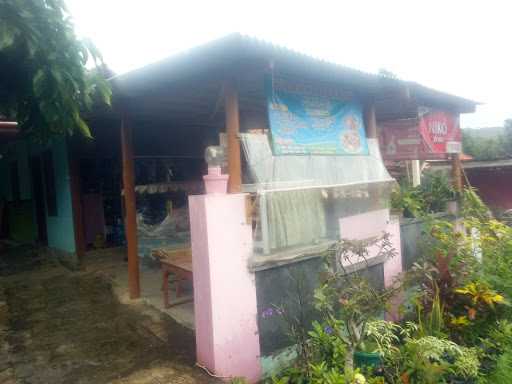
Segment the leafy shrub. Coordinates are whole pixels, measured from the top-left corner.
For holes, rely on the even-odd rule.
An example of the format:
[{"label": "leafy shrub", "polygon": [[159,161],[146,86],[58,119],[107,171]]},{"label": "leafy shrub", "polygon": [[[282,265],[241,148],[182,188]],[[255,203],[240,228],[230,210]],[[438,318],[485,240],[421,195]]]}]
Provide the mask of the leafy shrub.
[{"label": "leafy shrub", "polygon": [[[313,383],[352,384],[356,382],[400,384],[512,383],[512,311],[509,304],[512,297],[512,228],[492,218],[474,190],[468,189],[463,194],[463,219],[455,225],[451,222],[429,219],[427,223],[429,244],[423,262],[415,264],[391,289],[379,290],[370,284],[362,272],[351,273],[353,263],[367,263],[370,247],[386,259],[395,255],[387,236],[367,241],[339,241],[326,258],[326,272],[322,274],[321,286],[315,291],[314,301],[321,320],[313,323],[312,329],[298,340],[308,352],[308,360],[300,359],[298,364],[274,379],[273,383]],[[398,324],[379,319],[398,290],[407,290],[404,320]],[[354,353],[357,349],[379,354],[383,370],[358,371],[354,369]]]},{"label": "leafy shrub", "polygon": [[457,377],[464,379],[477,378],[480,364],[476,349],[462,347],[449,340],[433,336],[417,337],[418,327],[413,323],[407,323],[404,327],[384,321],[377,321],[368,326],[368,336],[376,341],[379,353],[383,356],[385,364],[384,374],[388,383],[420,383],[425,384],[445,382],[449,378]]},{"label": "leafy shrub", "polygon": [[443,212],[446,210],[448,201],[454,200],[455,193],[451,184],[446,175],[441,172],[429,172],[424,175],[422,184],[416,187],[413,187],[403,182],[393,190],[391,197],[391,207],[404,213],[404,217],[413,218],[421,217],[431,213]]},{"label": "leafy shrub", "polygon": [[[313,330],[309,332],[310,342],[315,355],[315,361],[320,361],[326,364],[329,369],[335,369],[342,372],[346,354],[346,345],[334,329],[329,325],[323,325],[316,321],[313,321]],[[340,324],[335,327],[339,328]]]},{"label": "leafy shrub", "polygon": [[241,377],[234,377],[230,382],[230,384],[246,384],[248,383],[246,379]]},{"label": "leafy shrub", "polygon": [[337,336],[346,346],[344,369],[346,376],[351,377],[354,371],[354,353],[364,342],[366,334],[366,328],[369,321],[375,319],[383,313],[389,300],[396,292],[395,286],[388,289],[376,289],[363,274],[364,270],[354,272],[349,268],[359,263],[367,263],[370,248],[375,251],[375,257],[381,257],[385,260],[394,257],[396,253],[389,239],[389,234],[385,234],[381,237],[363,241],[356,241],[342,240],[333,247],[326,259],[326,278],[315,292],[315,306],[322,315],[326,325],[330,327]]},{"label": "leafy shrub", "polygon": [[424,215],[425,209],[425,203],[421,194],[418,189],[402,185],[403,186],[398,186],[392,191],[391,196],[391,207],[403,213],[404,217],[412,218],[419,217]]},{"label": "leafy shrub", "polygon": [[297,364],[281,373],[278,377],[271,378],[273,383],[350,383],[363,376],[354,369],[354,353],[362,344],[366,336],[365,328],[368,321],[380,316],[385,309],[388,300],[395,290],[379,290],[372,286],[361,272],[349,272],[348,268],[354,264],[366,262],[370,247],[377,251],[377,255],[385,259],[395,256],[396,252],[392,246],[388,233],[381,237],[363,241],[342,240],[330,249],[325,258],[325,266],[320,287],[315,291],[314,298],[315,307],[320,315],[321,320],[313,322],[312,330],[306,331],[308,327],[300,321],[300,316],[292,316],[284,306],[267,309],[261,316],[266,317],[277,313],[286,325],[291,340],[296,347],[298,354]]},{"label": "leafy shrub", "polygon": [[446,210],[448,201],[454,200],[455,196],[455,192],[446,174],[442,172],[426,172],[423,176],[421,185],[418,187],[424,203],[424,209],[426,213],[431,213],[442,212]]},{"label": "leafy shrub", "polygon": [[512,383],[512,350],[508,350],[497,357],[496,367],[494,371],[486,378],[483,381],[490,384],[508,384]]}]

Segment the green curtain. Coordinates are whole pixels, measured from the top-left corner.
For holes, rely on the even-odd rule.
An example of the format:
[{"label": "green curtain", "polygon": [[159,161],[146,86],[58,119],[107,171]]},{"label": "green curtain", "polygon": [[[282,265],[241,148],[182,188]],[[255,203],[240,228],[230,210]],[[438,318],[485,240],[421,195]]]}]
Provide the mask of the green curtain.
[{"label": "green curtain", "polygon": [[270,249],[276,249],[301,245],[313,244],[322,238],[326,237],[326,227],[325,210],[320,189],[311,189],[309,190],[302,190],[284,191],[267,193],[267,210],[270,240]]}]

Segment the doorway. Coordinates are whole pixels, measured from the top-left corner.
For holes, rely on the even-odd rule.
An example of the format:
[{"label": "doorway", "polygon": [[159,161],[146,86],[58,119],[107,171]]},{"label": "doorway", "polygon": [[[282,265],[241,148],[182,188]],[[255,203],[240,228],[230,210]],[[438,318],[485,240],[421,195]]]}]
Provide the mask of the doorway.
[{"label": "doorway", "polygon": [[43,245],[47,245],[48,238],[47,235],[47,229],[45,205],[43,180],[41,170],[41,161],[40,156],[32,156],[30,160],[30,164],[32,183],[33,200],[35,205],[35,211],[38,235],[38,242]]}]

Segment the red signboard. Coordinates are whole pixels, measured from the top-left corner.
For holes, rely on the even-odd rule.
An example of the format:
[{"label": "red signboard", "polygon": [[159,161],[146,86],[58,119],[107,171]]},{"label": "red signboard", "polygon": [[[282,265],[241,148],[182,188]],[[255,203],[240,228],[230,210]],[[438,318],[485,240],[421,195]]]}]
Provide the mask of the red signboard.
[{"label": "red signboard", "polygon": [[405,119],[382,122],[379,124],[380,134],[380,141],[381,151],[384,159],[395,160],[440,159],[445,159],[449,153],[461,153],[461,133],[458,116],[447,112],[437,111],[430,111],[415,119]]}]

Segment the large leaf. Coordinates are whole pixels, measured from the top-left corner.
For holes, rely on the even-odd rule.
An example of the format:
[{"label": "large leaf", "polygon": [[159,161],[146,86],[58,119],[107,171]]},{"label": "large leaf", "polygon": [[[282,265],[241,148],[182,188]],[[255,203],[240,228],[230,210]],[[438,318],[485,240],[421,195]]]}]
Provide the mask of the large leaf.
[{"label": "large leaf", "polygon": [[[109,84],[101,74],[103,63],[101,55],[90,41],[81,41],[76,37],[70,17],[65,8],[64,0],[0,0],[0,70],[5,80],[5,87],[9,93],[6,105],[0,106],[1,111],[14,108],[14,113],[22,131],[44,142],[56,135],[68,135],[79,133],[90,138],[90,130],[81,114],[91,109],[95,100],[110,104],[111,92]],[[97,66],[96,70],[89,72],[85,66],[90,57]]]}]

